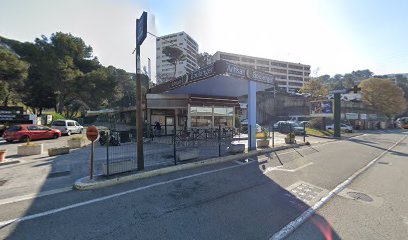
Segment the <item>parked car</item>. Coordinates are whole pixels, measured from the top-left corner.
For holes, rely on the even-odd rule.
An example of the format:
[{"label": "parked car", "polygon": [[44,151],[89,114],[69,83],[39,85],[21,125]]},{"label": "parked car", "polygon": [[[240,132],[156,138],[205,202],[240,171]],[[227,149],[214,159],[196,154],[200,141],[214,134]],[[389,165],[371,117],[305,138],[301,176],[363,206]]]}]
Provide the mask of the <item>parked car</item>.
[{"label": "parked car", "polygon": [[306,134],[304,128],[297,123],[296,122],[286,121],[287,122],[282,122],[278,124],[278,131],[281,133],[288,133],[292,132],[296,135],[304,135]]},{"label": "parked car", "polygon": [[303,121],[299,122],[299,124],[301,127],[306,126],[308,126],[309,122],[310,121]]},{"label": "parked car", "polygon": [[46,139],[56,139],[60,137],[61,135],[61,131],[44,126],[39,125],[27,124],[22,124],[20,125],[16,125],[12,126],[5,131],[3,135],[3,137],[7,142],[11,142],[16,141],[25,142],[29,140]]},{"label": "parked car", "polygon": [[[353,133],[353,127],[349,125],[345,124],[341,124],[340,127],[341,130],[347,132],[351,133],[352,131]],[[326,130],[334,130],[334,124],[330,124],[332,125],[327,125],[326,128]]]},{"label": "parked car", "polygon": [[[242,124],[241,128],[243,133],[248,133],[248,123],[244,124]],[[263,131],[262,125],[261,127],[259,124],[256,124],[256,132],[259,133]]]},{"label": "parked car", "polygon": [[287,122],[285,121],[279,121],[275,123],[274,122],[273,128],[274,126],[274,130],[278,130],[279,126],[279,124]]},{"label": "parked car", "polygon": [[73,120],[57,120],[52,122],[52,128],[60,130],[62,133],[69,136],[74,133],[79,133],[79,134],[83,132],[83,126],[82,126],[77,122]]}]

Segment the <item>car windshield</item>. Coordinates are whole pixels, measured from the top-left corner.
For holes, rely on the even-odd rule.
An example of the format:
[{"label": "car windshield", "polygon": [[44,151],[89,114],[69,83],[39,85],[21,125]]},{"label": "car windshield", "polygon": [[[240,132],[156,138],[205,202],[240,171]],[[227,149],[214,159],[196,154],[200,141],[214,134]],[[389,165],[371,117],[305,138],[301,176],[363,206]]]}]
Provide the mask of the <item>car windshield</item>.
[{"label": "car windshield", "polygon": [[20,126],[13,126],[9,128],[8,127],[7,131],[11,131],[11,132],[15,131],[19,131],[23,128]]}]

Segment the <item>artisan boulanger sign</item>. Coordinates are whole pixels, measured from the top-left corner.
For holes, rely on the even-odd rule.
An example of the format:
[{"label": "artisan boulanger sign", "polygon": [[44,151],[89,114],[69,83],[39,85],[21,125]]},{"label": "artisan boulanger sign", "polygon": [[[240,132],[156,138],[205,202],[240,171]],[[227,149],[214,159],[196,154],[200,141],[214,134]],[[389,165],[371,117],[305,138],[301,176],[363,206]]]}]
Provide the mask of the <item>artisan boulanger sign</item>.
[{"label": "artisan boulanger sign", "polygon": [[223,60],[219,60],[193,72],[189,74],[186,74],[171,81],[169,86],[171,90],[180,87],[185,86],[193,82],[196,82],[201,80],[207,78],[217,75],[224,75],[224,74],[249,80],[267,84],[273,84],[274,80],[274,75],[248,68],[236,65]]}]

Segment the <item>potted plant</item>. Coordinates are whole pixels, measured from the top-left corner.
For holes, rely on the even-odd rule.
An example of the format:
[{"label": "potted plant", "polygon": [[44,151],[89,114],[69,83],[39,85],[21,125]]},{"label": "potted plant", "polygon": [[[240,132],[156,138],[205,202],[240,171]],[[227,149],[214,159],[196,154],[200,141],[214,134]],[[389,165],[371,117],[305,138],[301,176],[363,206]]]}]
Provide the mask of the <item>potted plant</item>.
[{"label": "potted plant", "polygon": [[261,147],[260,148],[264,147],[268,147],[269,145],[269,138],[268,140],[269,135],[269,131],[268,131],[265,129],[264,128],[262,134],[263,132],[262,138],[261,140],[257,140],[257,147]]},{"label": "potted plant", "polygon": [[20,155],[35,155],[42,154],[43,152],[43,144],[41,144],[31,143],[29,139],[27,139],[27,143],[22,145],[17,146],[17,154]]},{"label": "potted plant", "polygon": [[5,158],[7,150],[5,149],[0,149],[0,162],[1,162],[5,161]]},{"label": "potted plant", "polygon": [[68,140],[67,141],[68,147],[72,149],[73,148],[80,148],[84,146],[85,146],[85,138],[82,136],[77,136],[73,137]]},{"label": "potted plant", "polygon": [[293,133],[288,133],[286,137],[285,138],[285,143],[288,144],[292,144],[296,143],[295,136],[295,134]]}]

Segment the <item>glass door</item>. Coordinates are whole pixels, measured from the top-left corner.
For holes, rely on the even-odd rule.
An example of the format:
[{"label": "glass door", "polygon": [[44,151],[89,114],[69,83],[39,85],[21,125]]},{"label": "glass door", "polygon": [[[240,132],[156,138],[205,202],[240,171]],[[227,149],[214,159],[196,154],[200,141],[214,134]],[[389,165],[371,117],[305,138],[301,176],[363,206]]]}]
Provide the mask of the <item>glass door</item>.
[{"label": "glass door", "polygon": [[173,116],[166,116],[165,119],[165,127],[166,135],[173,135],[174,133],[175,117]]}]

